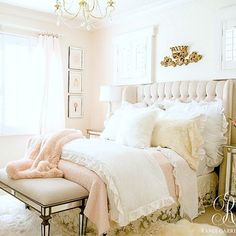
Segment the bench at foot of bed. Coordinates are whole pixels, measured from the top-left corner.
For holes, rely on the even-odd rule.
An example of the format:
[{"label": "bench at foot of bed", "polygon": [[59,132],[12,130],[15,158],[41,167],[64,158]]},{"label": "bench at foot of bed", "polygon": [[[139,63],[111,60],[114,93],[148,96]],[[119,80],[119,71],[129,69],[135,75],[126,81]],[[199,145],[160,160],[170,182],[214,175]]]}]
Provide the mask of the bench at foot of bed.
[{"label": "bench at foot of bed", "polygon": [[39,213],[42,220],[41,227],[41,236],[50,236],[50,223],[51,215],[59,212],[77,208],[81,209],[79,217],[79,235],[84,236],[86,231],[87,219],[84,214],[84,210],[88,196],[88,191],[81,186],[75,183],[62,178],[33,179],[29,179],[13,180],[9,178],[4,170],[0,170],[0,188],[9,194],[10,194],[24,203],[27,209],[33,208]]}]

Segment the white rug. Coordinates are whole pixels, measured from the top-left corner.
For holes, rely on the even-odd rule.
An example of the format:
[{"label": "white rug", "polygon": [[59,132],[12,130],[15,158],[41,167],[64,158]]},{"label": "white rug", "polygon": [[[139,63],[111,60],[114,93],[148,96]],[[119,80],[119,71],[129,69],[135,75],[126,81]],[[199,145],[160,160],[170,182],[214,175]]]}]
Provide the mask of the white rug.
[{"label": "white rug", "polygon": [[[0,236],[40,236],[40,230],[41,220],[39,217],[39,215],[32,211],[25,209],[25,205],[21,202],[14,198],[9,195],[1,195],[0,198]],[[51,228],[51,236],[70,236],[75,235],[69,231],[65,226],[61,224],[57,224],[53,218],[50,222],[52,227]]]},{"label": "white rug", "polygon": [[175,223],[172,224],[164,222],[160,222],[159,221],[160,225],[155,225],[151,227],[145,232],[145,236],[157,235],[160,236],[227,236],[227,234],[223,232],[220,228],[206,224],[202,224],[192,223],[184,219],[183,219],[174,224]]},{"label": "white rug", "polygon": [[[40,228],[41,220],[37,214],[31,211],[25,209],[24,204],[12,197],[8,195],[2,195],[0,198],[0,236],[40,236]],[[160,222],[157,224],[150,227],[142,236],[149,236],[153,235],[164,236],[173,236],[171,235],[180,236],[224,236],[226,235],[215,227],[208,225],[198,224],[194,224],[189,222],[185,220],[181,220],[176,224],[169,224],[164,222]],[[76,227],[75,223],[70,223],[71,219],[64,219],[64,224],[59,224],[56,218],[51,220],[52,229],[51,236],[76,236],[72,229]],[[129,234],[130,236],[135,234]]]}]

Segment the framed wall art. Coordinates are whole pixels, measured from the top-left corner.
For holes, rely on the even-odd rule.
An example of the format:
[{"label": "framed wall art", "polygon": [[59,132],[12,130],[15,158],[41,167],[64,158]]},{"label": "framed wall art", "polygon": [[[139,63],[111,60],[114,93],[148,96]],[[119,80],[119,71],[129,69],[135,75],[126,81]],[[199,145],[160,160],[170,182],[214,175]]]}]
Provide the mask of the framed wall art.
[{"label": "framed wall art", "polygon": [[78,93],[82,93],[82,71],[68,71],[68,93],[72,93],[73,94]]},{"label": "framed wall art", "polygon": [[76,47],[71,47],[70,45],[68,53],[68,67],[69,69],[82,70],[84,66],[84,53],[83,49]]},{"label": "framed wall art", "polygon": [[82,113],[82,96],[78,95],[69,95],[68,98],[68,117],[71,118],[81,118],[83,114]]},{"label": "framed wall art", "polygon": [[147,84],[153,82],[154,72],[154,59],[156,31],[156,27],[149,27],[134,32],[128,33],[118,36],[113,39],[113,53],[114,57],[113,61],[114,65],[114,84],[117,85],[140,84]]}]

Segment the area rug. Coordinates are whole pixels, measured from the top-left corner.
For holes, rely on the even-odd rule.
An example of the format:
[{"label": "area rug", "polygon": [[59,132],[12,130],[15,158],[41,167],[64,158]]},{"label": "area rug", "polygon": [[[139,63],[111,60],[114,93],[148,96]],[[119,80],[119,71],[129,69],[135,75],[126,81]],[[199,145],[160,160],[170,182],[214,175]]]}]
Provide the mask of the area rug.
[{"label": "area rug", "polygon": [[184,219],[181,220],[174,224],[174,223],[159,222],[155,225],[149,228],[145,233],[146,236],[156,235],[157,236],[173,236],[171,235],[178,236],[226,236],[227,234],[223,232],[220,228],[206,224],[202,224],[192,223]]},{"label": "area rug", "polygon": [[[40,227],[41,221],[37,214],[32,211],[26,210],[24,204],[12,197],[8,195],[2,195],[0,198],[0,236],[40,236]],[[181,236],[226,236],[226,234],[216,227],[208,225],[202,224],[195,224],[191,223],[186,220],[181,220],[175,224],[170,224],[161,221],[153,225],[145,231],[146,232],[139,236],[172,236],[170,235]],[[78,227],[78,221],[71,222],[71,220],[69,217],[64,219],[62,225],[55,215],[51,221],[51,236],[74,236],[78,234],[73,230]],[[129,233],[128,236],[138,236],[140,235]],[[108,234],[108,236],[113,236],[112,234]],[[92,234],[87,234],[90,236]]]},{"label": "area rug", "polygon": [[[25,205],[21,202],[14,198],[9,195],[1,195],[0,198],[0,236],[40,236],[40,230],[41,220],[39,217],[39,215],[32,211],[25,209]],[[51,236],[75,236],[75,233],[71,231],[70,223],[66,224],[57,224],[55,216],[51,221]],[[65,223],[66,221],[68,219],[65,219]]]}]

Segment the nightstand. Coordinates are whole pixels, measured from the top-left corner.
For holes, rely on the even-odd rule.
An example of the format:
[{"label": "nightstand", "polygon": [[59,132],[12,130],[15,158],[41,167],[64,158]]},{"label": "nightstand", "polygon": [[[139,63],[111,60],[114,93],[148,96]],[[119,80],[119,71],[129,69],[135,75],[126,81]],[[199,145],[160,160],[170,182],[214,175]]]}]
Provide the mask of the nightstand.
[{"label": "nightstand", "polygon": [[235,204],[236,200],[236,144],[231,144],[233,145],[223,145],[224,155],[224,159],[221,165],[220,170],[220,180],[219,191],[219,195],[225,195],[225,199],[226,203],[230,201],[230,205]]},{"label": "nightstand", "polygon": [[87,129],[88,138],[90,139],[93,138],[99,138],[102,132],[101,130]]}]

